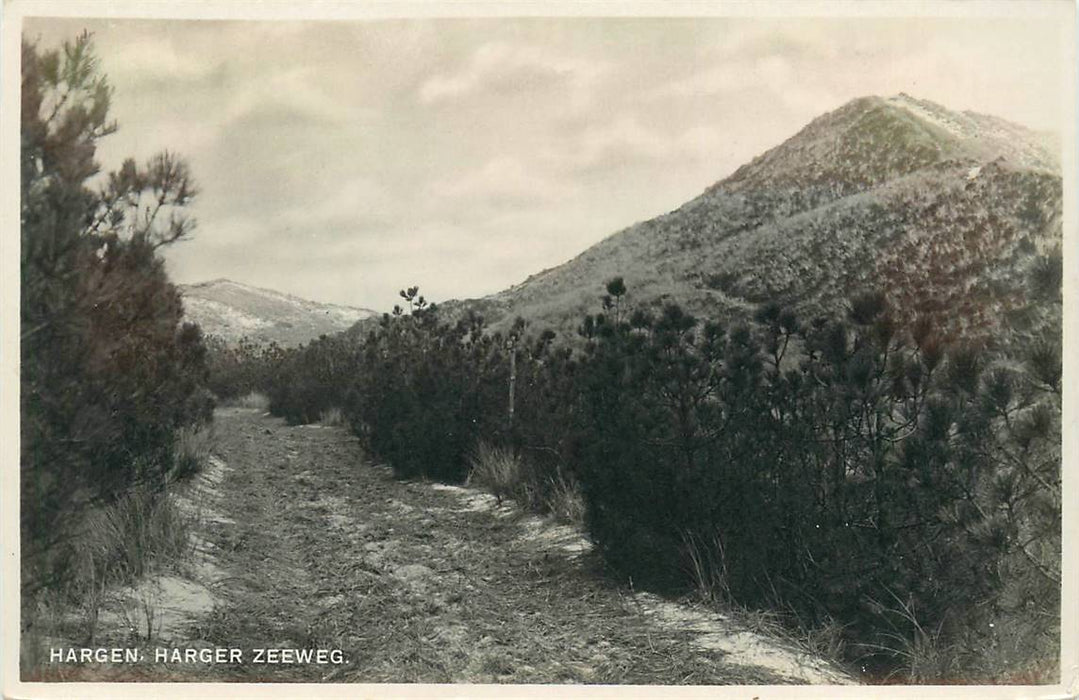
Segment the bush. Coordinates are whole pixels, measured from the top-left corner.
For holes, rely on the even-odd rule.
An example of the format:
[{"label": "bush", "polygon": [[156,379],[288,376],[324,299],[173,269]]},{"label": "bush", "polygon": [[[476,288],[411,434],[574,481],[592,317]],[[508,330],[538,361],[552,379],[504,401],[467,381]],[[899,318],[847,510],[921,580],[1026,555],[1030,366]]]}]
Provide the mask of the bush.
[{"label": "bush", "polygon": [[284,350],[275,343],[263,346],[245,337],[235,344],[229,344],[223,338],[211,337],[207,339],[208,386],[216,397],[227,403],[252,394],[266,394],[274,384],[285,354]]},{"label": "bush", "polygon": [[657,314],[629,308],[621,279],[608,283],[601,313],[583,318],[579,349],[555,345],[551,331],[530,337],[522,320],[506,335],[488,334],[482,319],[473,315],[448,324],[411,289],[401,293],[411,307],[385,316],[361,343],[328,337],[288,354],[274,392],[274,409],[295,420],[318,416],[338,405],[372,454],[391,463],[397,475],[478,484],[529,509],[583,523],[612,569],[639,586],[680,593],[692,588],[720,604],[787,611],[828,648],[845,650],[882,677],[896,670],[912,680],[942,680],[959,670],[985,675],[984,629],[1012,629],[1011,668],[1032,667],[1055,656],[1060,582],[1060,338],[1034,344],[1024,364],[974,347],[946,347],[930,322],[904,329],[882,293],[854,297],[845,317],[803,321],[777,304],[765,305],[749,323],[728,327],[698,320],[671,303]]},{"label": "bush", "polygon": [[[341,403],[347,419],[374,454],[390,463],[400,477],[423,476],[454,483],[464,482],[469,470],[469,454],[480,435],[500,435],[506,430],[505,393],[508,382],[507,358],[500,353],[501,337],[484,335],[482,318],[471,316],[454,324],[440,322],[437,311],[419,297],[410,314],[389,315],[368,335],[359,354],[349,366],[351,374],[346,395]],[[415,289],[408,291],[415,298]]]},{"label": "bush", "polygon": [[[805,325],[778,309],[761,309],[757,328],[702,325],[672,305],[655,319],[640,314],[629,324],[598,315],[583,326],[590,343],[580,374],[588,438],[580,467],[590,533],[609,561],[635,583],[676,591],[692,584],[714,598],[743,605],[789,609],[811,626],[841,620],[849,648],[869,666],[902,667],[919,680],[962,664],[969,670],[981,648],[970,646],[969,630],[1017,625],[1019,599],[1049,622],[1056,619],[1059,596],[1060,489],[1059,406],[1054,371],[1027,375],[973,347],[945,351],[924,328],[916,341],[896,326],[882,295],[854,299],[848,321],[821,319]],[[1042,638],[1032,658],[1053,658]]]},{"label": "bush", "polygon": [[41,51],[25,41],[22,48],[21,197],[21,450],[20,458],[22,585],[25,600],[42,588],[62,585],[76,560],[72,539],[87,509],[122,501],[133,487],[161,489],[172,466],[176,432],[182,427],[210,420],[211,403],[204,389],[206,353],[198,327],[182,323],[181,298],[167,276],[156,250],[185,236],[193,224],[184,211],[196,191],[185,164],[170,153],[157,154],[140,167],[130,159],[95,192],[87,185],[99,169],[94,159],[97,141],[116,129],[108,119],[110,88],[98,72],[89,35],[84,34],[58,51]]},{"label": "bush", "polygon": [[354,380],[349,370],[356,367],[356,348],[354,343],[342,336],[323,336],[305,346],[281,351],[272,364],[275,381],[266,385],[270,412],[285,418],[291,424],[309,424],[318,422],[322,414],[332,408],[343,405],[345,398],[345,388]]}]

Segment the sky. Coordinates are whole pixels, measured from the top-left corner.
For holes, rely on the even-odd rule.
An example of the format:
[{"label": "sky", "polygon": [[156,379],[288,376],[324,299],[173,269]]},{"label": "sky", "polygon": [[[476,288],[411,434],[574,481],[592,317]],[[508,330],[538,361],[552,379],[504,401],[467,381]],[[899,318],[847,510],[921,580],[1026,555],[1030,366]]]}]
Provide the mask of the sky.
[{"label": "sky", "polygon": [[907,18],[764,19],[742,18],[531,18],[285,21],[26,19],[24,36],[50,48],[86,29],[93,32],[102,70],[114,88],[113,113],[120,130],[99,143],[98,156],[106,172],[131,156],[140,162],[165,149],[186,159],[201,190],[191,210],[199,224],[190,239],[163,250],[171,277],[182,284],[223,278],[319,300],[388,311],[402,287],[415,284],[434,301],[491,294],[568,260],[621,228],[677,208],[749,160],[793,135],[811,120],[859,96],[905,93],[955,109],[993,114],[1037,129],[1060,130],[1065,80],[1060,21],[1039,19]]}]

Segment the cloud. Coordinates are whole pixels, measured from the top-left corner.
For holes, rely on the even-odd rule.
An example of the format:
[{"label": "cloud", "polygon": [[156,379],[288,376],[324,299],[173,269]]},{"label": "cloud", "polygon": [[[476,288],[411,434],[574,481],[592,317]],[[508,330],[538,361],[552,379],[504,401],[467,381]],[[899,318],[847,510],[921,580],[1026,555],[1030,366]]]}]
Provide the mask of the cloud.
[{"label": "cloud", "polygon": [[225,69],[222,58],[195,61],[189,53],[178,49],[174,41],[162,41],[160,37],[150,36],[137,36],[133,40],[120,46],[112,58],[110,79],[115,83],[127,84],[140,89],[148,86],[162,88],[174,88],[180,85],[204,82],[208,80],[218,80],[223,76]]},{"label": "cloud", "polygon": [[711,156],[724,145],[724,138],[716,127],[701,124],[668,130],[644,125],[637,117],[623,114],[604,124],[586,128],[560,155],[550,158],[560,169],[581,174],[626,167],[633,165],[692,161]]},{"label": "cloud", "polygon": [[387,190],[369,177],[360,176],[339,184],[323,185],[310,201],[283,210],[276,218],[280,225],[305,230],[331,227],[340,230],[355,230],[372,231],[388,228],[401,218],[402,208]]},{"label": "cloud", "polygon": [[302,117],[306,120],[340,123],[345,120],[349,112],[347,105],[337,96],[333,96],[328,92],[325,78],[312,69],[300,67],[278,72],[253,76],[237,88],[224,108],[224,121],[228,122],[266,113],[289,114]]},{"label": "cloud", "polygon": [[166,252],[181,282],[226,276],[315,298],[382,306],[402,284],[420,283],[432,299],[493,291],[567,259],[623,226],[678,206],[738,166],[792,135],[814,117],[858,95],[907,92],[946,104],[1051,127],[1058,121],[1062,70],[1055,23],[916,19],[617,19],[548,17],[315,22],[245,22],[30,18],[23,28],[49,47],[87,27],[96,32],[103,69],[116,89],[113,111],[122,128],[100,144],[98,156],[106,170],[169,147],[188,159],[202,190],[194,205],[200,224],[195,240]]},{"label": "cloud", "polygon": [[475,94],[488,93],[503,95],[534,92],[552,88],[579,90],[586,88],[604,72],[604,66],[598,63],[548,52],[534,46],[492,42],[479,47],[463,69],[453,73],[435,75],[424,81],[419,88],[418,97],[421,103],[429,104],[447,101]]},{"label": "cloud", "polygon": [[500,156],[487,161],[483,166],[459,177],[440,180],[432,184],[431,191],[433,196],[453,204],[470,203],[480,203],[494,208],[515,207],[544,204],[569,196],[573,192],[569,186],[539,172],[536,167],[526,167],[518,158]]}]

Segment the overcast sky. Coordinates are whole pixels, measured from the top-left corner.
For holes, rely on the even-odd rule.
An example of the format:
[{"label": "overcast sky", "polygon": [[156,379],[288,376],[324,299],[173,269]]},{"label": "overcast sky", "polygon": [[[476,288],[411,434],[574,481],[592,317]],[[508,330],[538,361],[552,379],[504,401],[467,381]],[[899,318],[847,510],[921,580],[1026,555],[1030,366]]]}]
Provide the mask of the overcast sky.
[{"label": "overcast sky", "polygon": [[620,228],[675,208],[762,151],[787,139],[813,118],[858,96],[906,93],[954,108],[990,113],[1040,129],[1059,129],[1064,81],[1060,21],[960,19],[695,20],[528,19],[284,22],[26,20],[25,35],[50,47],[86,28],[94,32],[103,69],[114,88],[113,113],[121,129],[101,143],[98,156],[107,170],[131,155],[141,161],[165,148],[186,157],[202,190],[193,211],[199,222],[193,239],[166,250],[173,279],[186,283],[224,277],[313,299],[388,310],[401,287],[415,283],[434,301],[493,293],[573,256]]}]

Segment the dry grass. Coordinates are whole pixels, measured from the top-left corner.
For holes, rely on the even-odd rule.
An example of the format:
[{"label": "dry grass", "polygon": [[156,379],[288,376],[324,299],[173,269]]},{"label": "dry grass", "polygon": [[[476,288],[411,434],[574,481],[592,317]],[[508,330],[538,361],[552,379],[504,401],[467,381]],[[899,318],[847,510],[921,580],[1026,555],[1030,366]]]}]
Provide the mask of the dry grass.
[{"label": "dry grass", "polygon": [[962,639],[947,638],[941,626],[928,628],[922,624],[912,602],[892,594],[887,602],[876,601],[883,627],[874,641],[852,640],[847,625],[831,617],[809,624],[793,610],[776,601],[774,610],[754,610],[738,604],[730,595],[724,566],[722,540],[718,536],[710,538],[685,537],[683,547],[697,599],[738,621],[740,626],[832,662],[857,677],[856,667],[868,659],[885,657],[892,660],[888,672],[869,671],[870,682],[888,684],[952,684],[975,683],[1008,684],[1049,684],[1059,682],[1058,648],[1052,631],[1057,618],[1051,616],[1048,634],[1031,611],[991,619],[966,620]]},{"label": "dry grass", "polygon": [[558,521],[580,529],[584,527],[586,506],[583,495],[578,484],[560,475],[555,480],[545,503],[546,508]]},{"label": "dry grass", "polygon": [[[170,495],[169,488],[158,489],[144,483],[136,485],[112,503],[90,507],[72,522],[73,550],[77,553],[67,576],[23,603],[22,638],[20,648],[20,664],[23,669],[40,669],[47,661],[47,647],[58,644],[92,644],[99,633],[98,618],[100,612],[118,588],[131,584],[155,570],[177,565],[189,556],[192,550],[189,534],[193,525],[191,516],[184,514]],[[171,467],[168,472],[168,484],[189,480],[207,466],[215,437],[211,426],[182,428],[176,435]]]},{"label": "dry grass", "polygon": [[698,536],[690,533],[683,533],[683,544],[684,556],[688,563],[695,591],[700,599],[707,604],[728,607],[734,602],[729,587],[725,555],[725,551],[720,533],[716,532],[709,537]]},{"label": "dry grass", "polygon": [[479,486],[491,492],[501,504],[503,497],[525,502],[520,504],[528,507],[530,499],[527,486],[522,479],[522,459],[510,449],[481,441],[477,446],[471,458],[471,469],[465,483],[469,486]]},{"label": "dry grass", "polygon": [[813,653],[836,662],[840,663],[847,658],[848,651],[845,633],[846,626],[829,616],[827,620],[817,625],[810,627],[801,626],[800,640],[803,646]]},{"label": "dry grass", "polygon": [[[386,468],[357,467],[361,454],[355,441],[334,431],[289,428],[272,419],[239,413],[227,416],[229,432],[222,435],[223,458],[235,468],[229,507],[236,526],[214,534],[224,567],[238,574],[229,584],[228,603],[218,607],[191,633],[214,644],[259,646],[269,637],[296,645],[343,649],[350,662],[338,668],[299,667],[217,666],[205,670],[204,680],[261,681],[544,683],[773,683],[782,681],[764,669],[728,664],[720,651],[697,651],[686,644],[692,632],[656,627],[604,574],[598,555],[568,556],[554,545],[525,537],[524,517],[509,510],[463,508],[459,492],[433,489],[423,481],[399,482]],[[475,472],[472,480],[512,475],[516,461],[508,451],[487,448],[488,463],[500,468]],[[280,450],[286,444],[303,452],[310,471],[297,478],[282,478]],[[273,433],[255,442],[246,438],[264,435],[268,426]],[[510,489],[513,478],[497,482]]]},{"label": "dry grass", "polygon": [[513,500],[523,509],[553,516],[557,521],[582,528],[585,518],[585,502],[578,484],[559,472],[553,475],[548,471],[536,466],[534,462],[508,448],[480,441],[470,459],[472,467],[465,485],[483,488],[493,494],[500,505],[504,497]]},{"label": "dry grass", "polygon": [[684,553],[693,582],[695,597],[707,606],[718,610],[738,621],[738,625],[748,630],[827,660],[839,668],[845,668],[855,676],[847,661],[848,653],[844,626],[830,616],[825,622],[807,625],[792,611],[786,614],[778,608],[763,610],[749,608],[735,602],[728,584],[723,542],[719,533],[713,533],[711,537],[692,536],[687,533],[683,535]]},{"label": "dry grass", "polygon": [[[870,601],[881,612],[880,618],[892,628],[881,632],[879,642],[860,642],[856,645],[868,655],[883,654],[894,660],[894,668],[880,680],[884,683],[938,683],[950,678],[955,679],[962,675],[958,648],[944,642],[941,627],[927,629],[920,623],[913,601],[902,599],[890,590],[891,601]],[[902,620],[902,625],[896,624],[893,620]]]},{"label": "dry grass", "polygon": [[173,459],[173,468],[169,478],[176,481],[184,481],[190,479],[204,469],[209,459],[214,439],[212,426],[198,427],[189,426],[180,429],[177,434]]},{"label": "dry grass", "polygon": [[118,587],[129,584],[154,570],[178,564],[192,552],[189,537],[192,524],[168,497],[166,492],[156,492],[145,486],[138,486],[112,504],[92,510],[83,518],[77,540],[78,557],[71,577],[60,586],[42,591],[31,601],[24,601],[19,663],[23,669],[41,669],[46,663],[49,646],[78,644],[91,645],[98,635],[98,616],[110,593]]},{"label": "dry grass", "polygon": [[889,592],[890,600],[876,603],[883,612],[882,617],[891,628],[881,633],[881,641],[875,645],[859,645],[884,654],[897,661],[895,670],[878,680],[885,683],[953,684],[968,683],[991,684],[1051,684],[1060,682],[1058,617],[1052,613],[1028,608],[971,616],[962,620],[962,628],[945,634],[943,624],[931,629],[922,624],[913,602]]},{"label": "dry grass", "polygon": [[343,411],[337,407],[333,407],[322,412],[319,420],[320,424],[326,427],[341,428],[348,428],[348,422],[344,415]]},{"label": "dry grass", "polygon": [[87,518],[79,548],[82,557],[79,579],[92,581],[129,582],[147,573],[152,564],[159,564],[179,559],[187,553],[189,522],[163,492],[155,492],[144,486],[138,486],[114,504],[93,513]]},{"label": "dry grass", "polygon": [[[337,431],[292,428],[250,412],[232,411],[219,417],[220,456],[231,466],[227,511],[234,524],[210,532],[220,567],[233,573],[223,585],[229,593],[210,613],[192,622],[189,639],[242,648],[265,646],[268,639],[283,645],[342,649],[348,660],[343,666],[226,664],[175,668],[147,664],[110,668],[77,667],[52,680],[236,681],[653,684],[769,684],[790,682],[765,668],[732,662],[726,652],[692,646],[695,632],[680,625],[657,625],[628,591],[607,578],[598,552],[569,556],[555,544],[527,536],[526,517],[499,509],[465,509],[455,490],[437,490],[422,482],[397,482],[388,468],[363,466],[358,441]],[[285,447],[302,452],[310,470],[287,477]],[[130,616],[140,638],[154,634],[154,611]],[[406,578],[399,571],[419,565],[422,572]],[[56,669],[45,666],[42,679]]]}]

